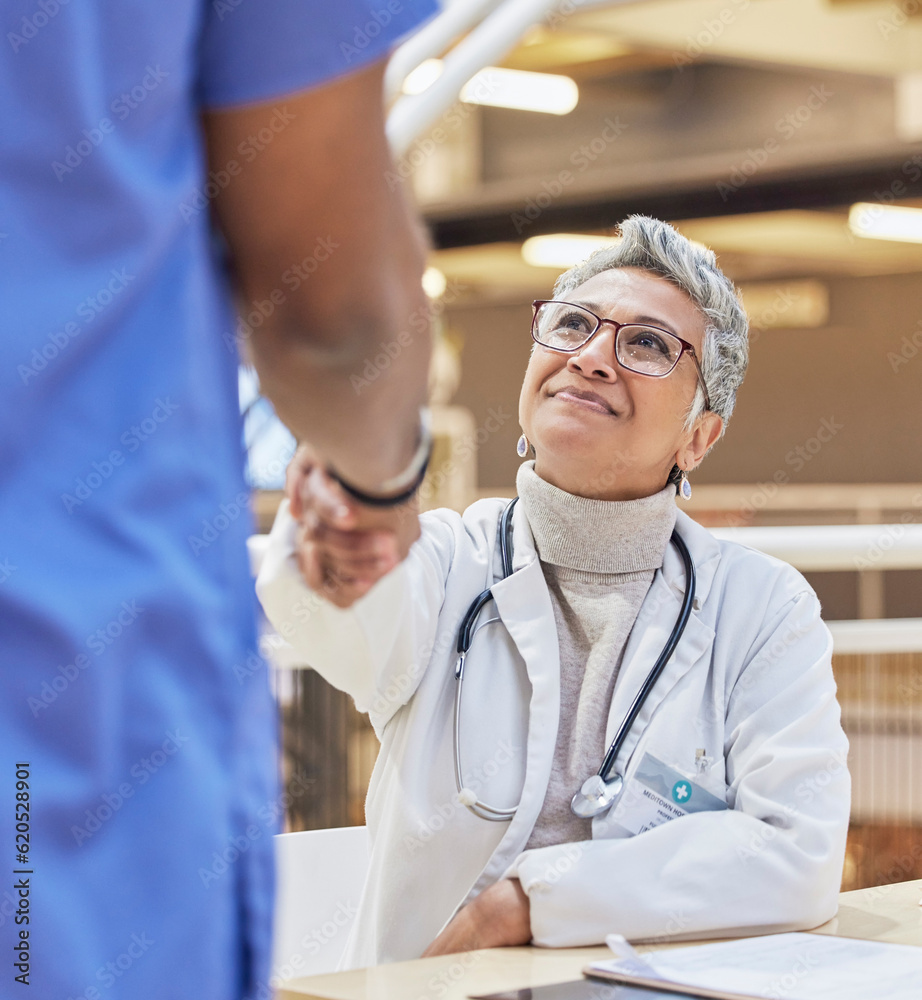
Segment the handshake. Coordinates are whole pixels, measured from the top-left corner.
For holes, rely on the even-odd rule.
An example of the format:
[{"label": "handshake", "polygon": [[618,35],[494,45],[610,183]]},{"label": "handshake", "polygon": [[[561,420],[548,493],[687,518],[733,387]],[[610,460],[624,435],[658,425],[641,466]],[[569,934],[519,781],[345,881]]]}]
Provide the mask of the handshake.
[{"label": "handshake", "polygon": [[308,445],[301,445],[291,461],[286,474],[285,492],[290,504],[290,513],[298,524],[296,548],[300,571],[308,587],[340,608],[348,608],[406,557],[412,544],[420,535],[417,498],[394,508],[374,508],[366,506],[349,497],[327,472],[318,454]]}]

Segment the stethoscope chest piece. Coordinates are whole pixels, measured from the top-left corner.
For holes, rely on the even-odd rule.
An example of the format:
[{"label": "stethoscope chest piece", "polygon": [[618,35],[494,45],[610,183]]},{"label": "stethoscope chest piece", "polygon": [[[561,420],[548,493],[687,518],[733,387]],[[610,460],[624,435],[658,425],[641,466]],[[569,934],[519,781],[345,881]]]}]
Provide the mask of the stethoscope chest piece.
[{"label": "stethoscope chest piece", "polygon": [[616,774],[605,780],[598,773],[588,777],[571,801],[571,809],[574,814],[582,818],[592,818],[605,812],[619,796],[623,787],[623,779],[620,774]]}]

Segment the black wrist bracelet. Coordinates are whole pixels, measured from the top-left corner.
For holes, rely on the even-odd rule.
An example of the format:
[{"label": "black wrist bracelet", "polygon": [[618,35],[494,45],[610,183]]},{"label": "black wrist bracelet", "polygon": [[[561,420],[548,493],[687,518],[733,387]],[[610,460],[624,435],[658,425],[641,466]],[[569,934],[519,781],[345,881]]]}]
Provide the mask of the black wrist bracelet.
[{"label": "black wrist bracelet", "polygon": [[327,472],[340,486],[346,493],[359,502],[364,505],[383,508],[397,506],[411,499],[423,482],[431,456],[432,448],[430,443],[429,452],[424,461],[415,480],[408,488],[396,495],[384,497],[364,492],[345,481],[333,468],[328,466]]}]

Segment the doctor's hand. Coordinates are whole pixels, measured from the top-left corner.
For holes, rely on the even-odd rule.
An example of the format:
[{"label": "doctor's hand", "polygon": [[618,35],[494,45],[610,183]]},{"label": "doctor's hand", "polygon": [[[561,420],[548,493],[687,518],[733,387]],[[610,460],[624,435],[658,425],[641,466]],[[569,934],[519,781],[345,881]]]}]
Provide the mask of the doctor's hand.
[{"label": "doctor's hand", "polygon": [[373,585],[403,560],[420,534],[417,503],[413,500],[396,508],[375,508],[362,505],[347,495],[327,473],[320,457],[309,445],[300,445],[287,471],[285,491],[290,503],[290,512],[298,523],[297,550],[300,569],[306,584],[338,607],[347,608],[371,589]]},{"label": "doctor's hand", "polygon": [[502,879],[489,887],[460,910],[424,953],[422,958],[486,948],[523,945],[528,944],[532,939],[529,900],[518,879]]}]

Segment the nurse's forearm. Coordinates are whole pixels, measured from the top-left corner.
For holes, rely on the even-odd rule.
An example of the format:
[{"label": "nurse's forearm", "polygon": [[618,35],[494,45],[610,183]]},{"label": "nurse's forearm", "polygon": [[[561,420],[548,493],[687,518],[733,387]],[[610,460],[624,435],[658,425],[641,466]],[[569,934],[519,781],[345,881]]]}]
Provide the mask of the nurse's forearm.
[{"label": "nurse's forearm", "polygon": [[[424,301],[408,301],[406,295],[403,302],[395,302],[390,317],[350,315],[355,304],[344,305],[335,324],[341,339],[334,345],[319,343],[311,331],[332,326],[334,322],[300,316],[283,317],[253,340],[253,356],[265,395],[272,400],[281,419],[300,440],[308,441],[347,481],[371,493],[380,492],[380,484],[406,470],[420,441],[420,407],[425,404],[429,354],[428,308]],[[407,285],[405,280],[394,277],[393,286]]]},{"label": "nurse's forearm", "polygon": [[[322,87],[269,103],[209,112],[204,119],[210,169],[228,173],[228,181],[214,200],[215,213],[229,245],[240,304],[239,343],[252,353],[266,394],[295,435],[312,443],[346,480],[369,492],[407,469],[419,443],[419,406],[425,402],[430,348],[428,303],[421,286],[426,249],[421,227],[407,201],[403,183],[393,184],[394,170],[384,131],[382,62]],[[251,136],[274,136],[243,163],[239,151]],[[231,176],[226,168],[233,161],[239,169]]]}]

